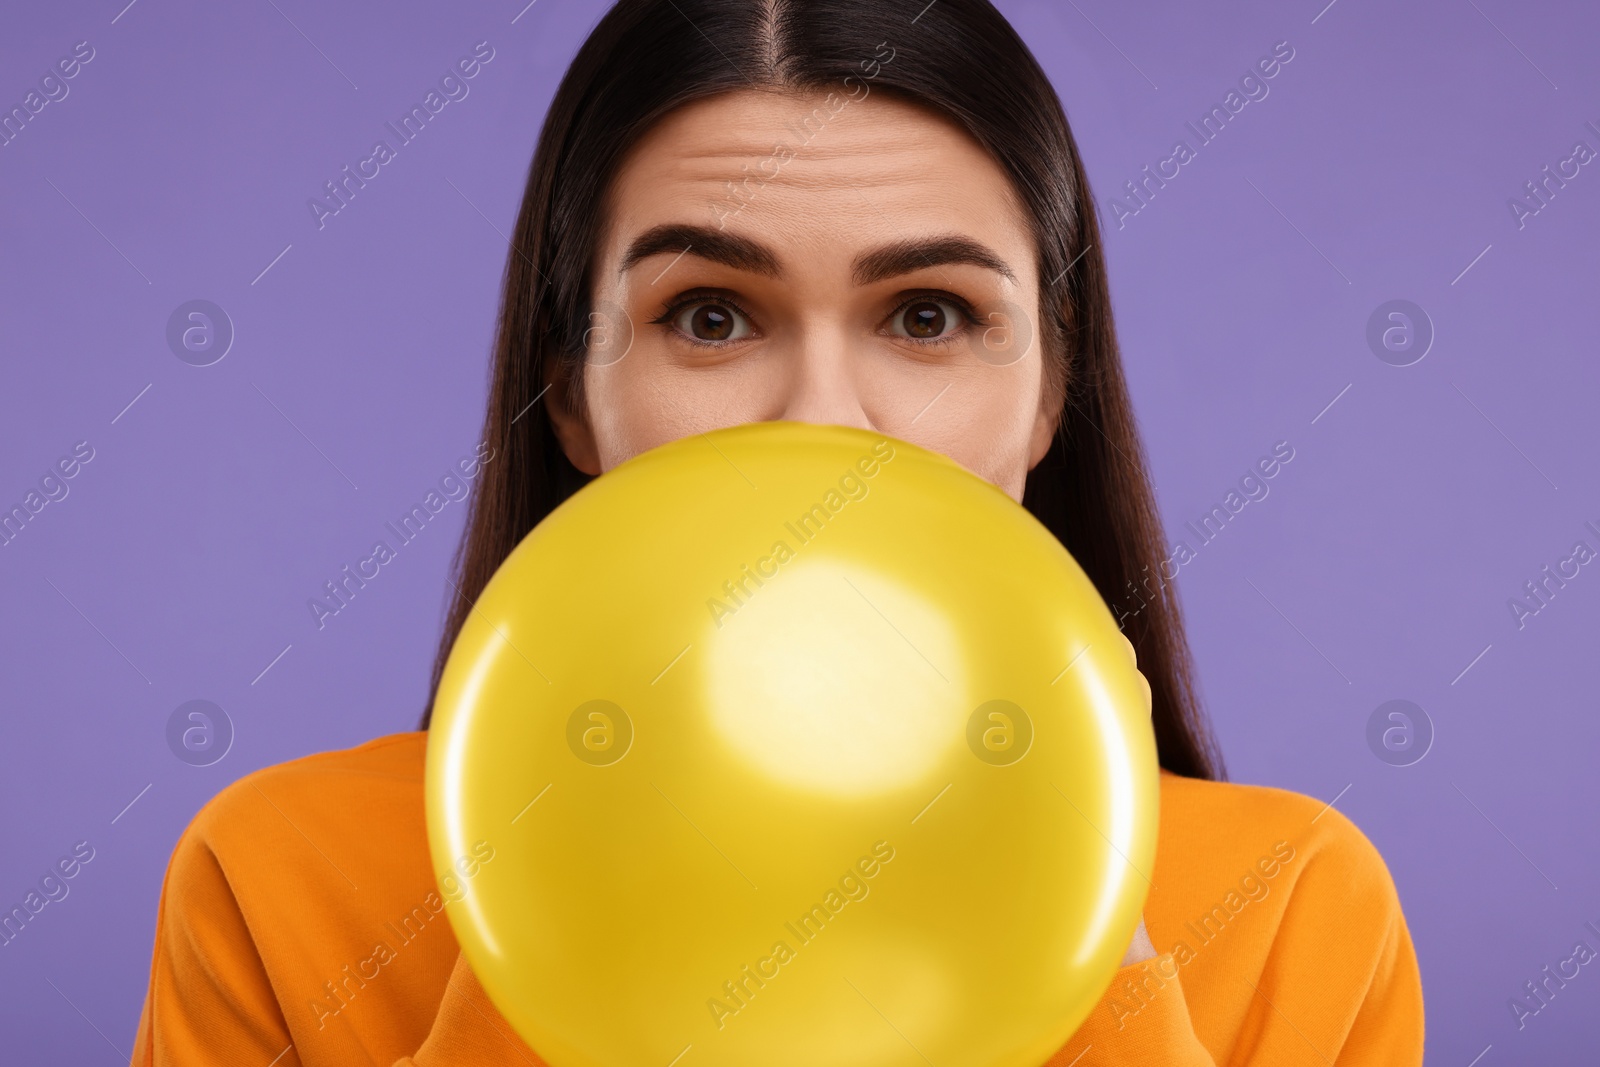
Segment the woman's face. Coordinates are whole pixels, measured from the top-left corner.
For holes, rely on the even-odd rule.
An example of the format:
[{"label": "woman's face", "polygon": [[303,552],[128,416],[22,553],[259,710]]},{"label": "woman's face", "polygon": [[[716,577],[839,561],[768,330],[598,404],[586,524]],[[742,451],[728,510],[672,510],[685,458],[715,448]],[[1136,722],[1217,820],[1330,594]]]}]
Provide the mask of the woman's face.
[{"label": "woman's face", "polygon": [[1046,395],[1038,325],[1037,253],[1024,210],[1001,169],[968,134],[941,116],[857,84],[858,96],[740,91],[689,104],[661,120],[626,157],[609,194],[592,283],[594,306],[585,374],[586,418],[567,417],[556,384],[547,403],[564,448],[576,468],[595,475],[661,443],[726,426],[771,419],[837,424],[879,431],[946,455],[1021,501],[1026,473],[1046,454],[1060,401]]}]

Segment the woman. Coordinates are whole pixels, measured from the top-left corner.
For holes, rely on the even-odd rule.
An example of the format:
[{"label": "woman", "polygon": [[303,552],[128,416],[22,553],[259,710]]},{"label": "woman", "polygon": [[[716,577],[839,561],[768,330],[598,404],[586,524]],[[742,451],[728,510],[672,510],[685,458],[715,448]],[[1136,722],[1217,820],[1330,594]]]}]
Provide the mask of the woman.
[{"label": "woman", "polygon": [[[546,115],[509,254],[478,482],[433,679],[489,576],[529,530],[589,478],[654,445],[726,425],[781,418],[873,428],[947,454],[1022,502],[1074,555],[1107,601],[1116,602],[1162,558],[1158,521],[1120,368],[1092,199],[1059,102],[1031,53],[985,0],[620,0],[577,54]],[[268,768],[231,785],[200,812],[177,845],[165,883],[135,1064],[541,1064],[487,1000],[440,914],[468,874],[430,870],[421,797],[427,714],[418,730]],[[1144,918],[1106,995],[1050,1064],[1420,1064],[1423,1027],[1418,967],[1390,874],[1368,840],[1336,808],[1281,790],[1227,784],[1197,706],[1174,591],[1144,587],[1151,600],[1120,620],[1148,680],[1162,772],[1158,856]]]}]

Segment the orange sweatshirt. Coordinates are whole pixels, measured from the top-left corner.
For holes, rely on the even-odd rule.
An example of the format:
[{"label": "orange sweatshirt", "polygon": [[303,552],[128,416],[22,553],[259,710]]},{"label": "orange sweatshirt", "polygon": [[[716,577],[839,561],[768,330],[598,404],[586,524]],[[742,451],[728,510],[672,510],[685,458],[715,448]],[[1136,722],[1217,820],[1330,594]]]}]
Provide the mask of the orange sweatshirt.
[{"label": "orange sweatshirt", "polygon": [[[410,732],[261,769],[226,787],[198,813],[176,843],[160,896],[149,986],[131,1064],[188,1067],[225,1063],[277,1067],[464,1067],[546,1067],[494,1008],[459,952],[429,858],[422,801],[426,732]],[[1158,958],[1122,968],[1080,1029],[1044,1067],[1349,1064],[1421,1064],[1423,1020],[1419,971],[1393,882],[1378,852],[1345,815],[1312,799],[1284,790],[1192,780],[1162,772],[1157,857],[1144,919]]]}]

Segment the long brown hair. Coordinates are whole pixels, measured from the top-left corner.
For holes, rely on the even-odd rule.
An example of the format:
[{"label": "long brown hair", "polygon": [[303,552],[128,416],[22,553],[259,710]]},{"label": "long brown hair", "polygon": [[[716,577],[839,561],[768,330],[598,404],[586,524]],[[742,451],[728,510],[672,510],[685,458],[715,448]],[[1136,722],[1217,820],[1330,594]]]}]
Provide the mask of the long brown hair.
[{"label": "long brown hair", "polygon": [[1120,364],[1094,204],[1059,98],[1027,46],[987,0],[622,0],[602,17],[574,58],[551,102],[535,151],[506,266],[483,441],[494,449],[474,491],[466,531],[454,557],[449,606],[421,727],[426,729],[448,654],[474,603],[499,565],[536,524],[590,479],[568,461],[540,399],[545,382],[557,377],[569,386],[557,394],[574,414],[582,409],[592,265],[605,194],[624,154],[663,114],[689,101],[744,88],[852,92],[850,82],[863,82],[944,113],[966,129],[1006,171],[1027,208],[1037,245],[1047,389],[1062,400],[1061,418],[1050,451],[1027,477],[1023,504],[1071,553],[1108,603],[1119,603],[1141,583],[1150,601],[1119,618],[1152,688],[1154,726],[1161,766],[1181,775],[1220,780],[1224,769],[1199,705],[1175,590],[1169,583],[1146,584],[1164,559],[1162,530]]}]

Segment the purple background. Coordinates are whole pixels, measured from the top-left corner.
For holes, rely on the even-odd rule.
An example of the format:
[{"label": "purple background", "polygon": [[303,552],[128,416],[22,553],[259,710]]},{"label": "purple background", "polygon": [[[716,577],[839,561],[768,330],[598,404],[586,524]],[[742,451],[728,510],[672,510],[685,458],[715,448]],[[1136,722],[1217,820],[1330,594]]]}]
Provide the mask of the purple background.
[{"label": "purple background", "polygon": [[[1423,968],[1430,1064],[1577,1063],[1600,1036],[1600,969],[1589,967],[1519,1033],[1506,1000],[1600,922],[1596,693],[1600,566],[1589,565],[1519,631],[1506,602],[1581,539],[1600,549],[1595,429],[1600,164],[1588,165],[1520,230],[1506,202],[1581,139],[1600,150],[1600,20],[1578,0],[1532,7],[1496,0],[1381,5],[1362,0],[1128,7],[1103,0],[1007,0],[1002,6],[1058,84],[1099,198],[1126,363],[1170,536],[1209,509],[1280,439],[1296,457],[1178,577],[1205,698],[1236,780],[1285,786],[1338,804],[1382,850],[1398,885]],[[4,658],[0,904],[8,910],[74,841],[89,839],[97,856],[0,956],[0,1032],[16,1062],[112,1063],[128,1054],[147,980],[157,896],[172,844],[193,813],[226,783],[257,767],[411,728],[421,706],[464,507],[455,503],[319,633],[305,602],[474,445],[505,245],[540,120],[560,73],[603,7],[593,0],[341,6],[282,0],[227,5],[113,0],[108,3],[13,6],[0,39],[0,104],[9,109],[80,39],[97,54],[0,154],[0,507],[11,508],[78,440],[96,455],[0,554],[0,640]],[[320,232],[306,202],[482,39],[496,58]],[[1109,200],[1170,145],[1280,39],[1296,49],[1293,62],[1121,230]],[[201,369],[175,359],[164,334],[173,309],[195,297],[221,304],[238,331],[227,358]],[[1427,358],[1403,368],[1378,360],[1364,337],[1369,314],[1394,297],[1421,304],[1438,332]],[[201,769],[175,759],[164,734],[172,710],[196,697],[218,702],[238,731],[226,757]],[[1395,697],[1421,704],[1437,731],[1430,753],[1413,766],[1387,766],[1367,746],[1368,715]]]}]

